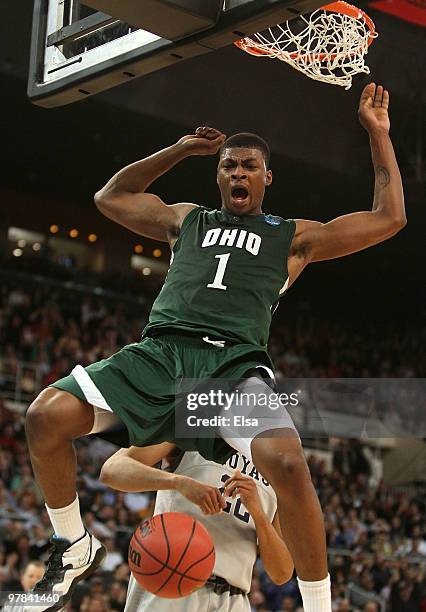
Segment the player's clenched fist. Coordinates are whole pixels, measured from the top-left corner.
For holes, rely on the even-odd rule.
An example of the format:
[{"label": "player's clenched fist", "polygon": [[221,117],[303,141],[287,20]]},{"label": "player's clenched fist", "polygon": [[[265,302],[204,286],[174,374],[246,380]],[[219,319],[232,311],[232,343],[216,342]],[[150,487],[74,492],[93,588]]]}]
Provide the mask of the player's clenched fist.
[{"label": "player's clenched fist", "polygon": [[196,129],[195,134],[182,137],[178,142],[178,146],[182,148],[187,155],[215,155],[220,149],[227,137],[217,129],[204,126]]},{"label": "player's clenched fist", "polygon": [[204,514],[218,514],[226,505],[226,504],[219,490],[213,486],[207,485],[189,477],[180,475],[176,477],[176,489],[185,497],[190,501],[200,507],[200,508]]}]

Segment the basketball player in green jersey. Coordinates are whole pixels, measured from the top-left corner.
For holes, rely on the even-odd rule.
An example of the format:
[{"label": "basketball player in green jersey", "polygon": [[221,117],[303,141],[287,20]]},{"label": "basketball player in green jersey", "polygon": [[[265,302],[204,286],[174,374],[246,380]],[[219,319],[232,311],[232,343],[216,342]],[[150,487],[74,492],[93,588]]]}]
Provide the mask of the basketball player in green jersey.
[{"label": "basketball player in green jersey", "polygon": [[[267,337],[274,304],[309,263],[336,258],[368,248],[395,235],[406,223],[401,177],[389,135],[389,92],[372,83],[363,89],[359,107],[359,119],[369,135],[375,176],[373,210],[344,215],[328,223],[304,220],[290,221],[262,213],[263,194],[272,181],[267,144],[254,135],[238,135],[229,139],[215,129],[203,128],[179,140],[176,144],[119,171],[94,198],[97,206],[107,217],[137,233],[170,244],[173,260],[163,287],[153,307],[142,341],[126,347],[110,358],[84,368],[78,365],[71,374],[40,394],[27,412],[27,433],[32,462],[55,531],[54,546],[46,574],[35,590],[39,592],[61,592],[66,602],[74,585],[96,569],[105,553],[102,545],[82,525],[76,491],[73,439],[105,429],[116,417],[127,427],[130,445],[139,446],[157,445],[168,440],[185,450],[197,450],[207,459],[224,461],[233,451],[223,438],[176,440],[174,434],[174,395],[176,379],[247,379],[267,386],[257,378],[258,373],[271,375],[271,363],[266,351]],[[283,535],[295,564],[305,612],[331,612],[331,599],[322,511],[309,475],[299,437],[287,413],[266,437],[258,435],[252,440],[228,441],[251,460],[275,490]],[[215,212],[193,203],[165,204],[158,196],[147,192],[151,183],[178,163],[193,155],[214,155],[220,151],[217,179],[223,206]],[[48,603],[34,608],[39,611],[58,609]]]}]

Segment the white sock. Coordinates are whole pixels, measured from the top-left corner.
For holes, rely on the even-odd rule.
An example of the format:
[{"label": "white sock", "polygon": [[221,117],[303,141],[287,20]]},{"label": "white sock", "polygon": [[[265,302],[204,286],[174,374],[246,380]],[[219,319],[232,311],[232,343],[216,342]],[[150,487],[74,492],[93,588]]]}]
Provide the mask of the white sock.
[{"label": "white sock", "polygon": [[69,505],[63,508],[55,509],[50,508],[46,505],[47,511],[56,535],[59,537],[66,539],[73,543],[84,535],[85,529],[81,518],[80,511],[79,499],[77,495],[75,500]]},{"label": "white sock", "polygon": [[326,578],[320,581],[304,581],[297,578],[300,591],[302,596],[304,612],[331,612],[331,590],[330,575],[328,574]]}]

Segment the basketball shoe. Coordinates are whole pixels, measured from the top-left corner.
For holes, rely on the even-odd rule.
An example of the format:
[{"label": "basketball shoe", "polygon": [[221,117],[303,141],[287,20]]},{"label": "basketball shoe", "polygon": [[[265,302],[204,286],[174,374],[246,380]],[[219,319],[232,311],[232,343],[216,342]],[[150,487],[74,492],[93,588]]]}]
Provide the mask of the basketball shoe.
[{"label": "basketball shoe", "polygon": [[82,537],[71,544],[68,540],[55,536],[51,537],[52,549],[47,564],[47,568],[43,577],[34,587],[28,596],[32,598],[29,606],[24,606],[24,612],[53,612],[61,609],[71,597],[72,592],[77,583],[89,577],[99,566],[106,555],[106,549],[96,538],[86,531]]}]

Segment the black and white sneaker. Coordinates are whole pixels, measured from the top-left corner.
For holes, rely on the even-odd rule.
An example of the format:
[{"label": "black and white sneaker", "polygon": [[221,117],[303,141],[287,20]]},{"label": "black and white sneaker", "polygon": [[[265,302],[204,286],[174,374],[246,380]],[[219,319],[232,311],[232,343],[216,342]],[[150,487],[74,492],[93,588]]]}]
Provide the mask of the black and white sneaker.
[{"label": "black and white sneaker", "polygon": [[76,584],[80,581],[90,576],[99,567],[106,555],[106,549],[96,538],[86,531],[80,539],[71,544],[68,540],[54,536],[50,539],[53,546],[48,562],[46,571],[43,577],[34,587],[28,596],[33,596],[28,606],[24,606],[24,612],[53,612],[61,609],[68,601]]}]

